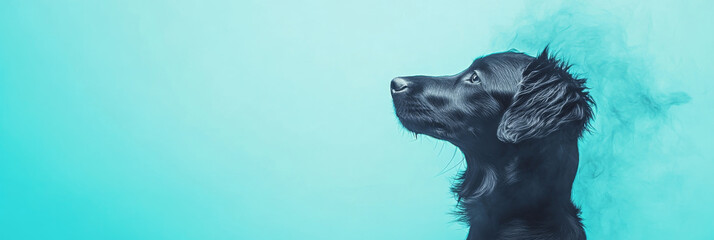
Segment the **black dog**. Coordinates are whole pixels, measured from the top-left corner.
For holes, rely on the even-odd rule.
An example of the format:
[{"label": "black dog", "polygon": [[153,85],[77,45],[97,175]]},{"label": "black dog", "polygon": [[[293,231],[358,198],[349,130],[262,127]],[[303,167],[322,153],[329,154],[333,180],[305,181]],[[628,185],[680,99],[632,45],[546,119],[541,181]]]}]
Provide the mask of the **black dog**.
[{"label": "black dog", "polygon": [[458,207],[461,220],[470,224],[468,240],[485,239],[534,239],[543,240],[550,239],[581,240],[586,238],[577,207],[571,202],[571,191],[579,160],[577,140],[587,128],[592,115],[591,105],[595,105],[584,86],[585,80],[574,77],[568,72],[570,66],[548,55],[548,47],[536,58],[518,52],[506,52],[493,54],[477,59],[464,71],[455,75],[435,77],[427,76],[398,77],[391,81],[391,91],[397,116],[404,127],[417,134],[424,134],[453,143],[464,153],[467,165],[452,190],[458,198]]}]

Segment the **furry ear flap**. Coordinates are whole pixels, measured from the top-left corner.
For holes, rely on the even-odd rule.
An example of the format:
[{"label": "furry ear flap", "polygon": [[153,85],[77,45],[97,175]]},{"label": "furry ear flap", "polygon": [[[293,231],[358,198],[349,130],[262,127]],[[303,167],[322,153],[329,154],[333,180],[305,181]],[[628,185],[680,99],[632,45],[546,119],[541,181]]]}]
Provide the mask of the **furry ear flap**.
[{"label": "furry ear flap", "polygon": [[586,79],[579,79],[572,76],[568,71],[571,66],[549,56],[547,46],[526,68],[522,74],[523,78],[510,106],[503,115],[497,131],[497,136],[502,142],[516,143],[530,139],[543,138],[557,131],[576,137],[580,137],[583,131],[587,129],[588,123],[592,116],[592,111],[591,107],[594,103],[584,85]]}]

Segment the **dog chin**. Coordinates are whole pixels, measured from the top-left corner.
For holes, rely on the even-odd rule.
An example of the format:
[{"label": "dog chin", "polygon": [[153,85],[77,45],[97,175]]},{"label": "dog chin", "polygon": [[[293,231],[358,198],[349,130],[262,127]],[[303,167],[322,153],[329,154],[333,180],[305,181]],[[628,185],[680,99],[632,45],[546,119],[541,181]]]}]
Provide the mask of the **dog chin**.
[{"label": "dog chin", "polygon": [[424,135],[432,137],[437,139],[444,140],[449,140],[447,131],[445,129],[439,128],[430,128],[418,125],[409,124],[402,121],[402,125],[418,139],[418,135]]}]

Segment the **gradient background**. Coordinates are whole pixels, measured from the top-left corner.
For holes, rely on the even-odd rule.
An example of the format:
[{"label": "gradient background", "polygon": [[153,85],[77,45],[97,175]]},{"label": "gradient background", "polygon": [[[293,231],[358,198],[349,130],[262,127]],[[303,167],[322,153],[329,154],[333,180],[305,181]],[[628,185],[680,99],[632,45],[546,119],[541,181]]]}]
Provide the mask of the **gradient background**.
[{"label": "gradient background", "polygon": [[390,79],[400,75],[444,75],[459,72],[478,56],[514,48],[534,55],[548,43],[564,58],[575,64],[574,70],[587,77],[598,107],[593,132],[581,141],[581,164],[573,195],[577,204],[582,205],[588,239],[714,239],[714,152],[712,148],[714,85],[714,3],[710,1],[656,1],[649,3],[608,0],[595,3],[508,1],[451,1],[439,3],[424,1],[58,1],[4,0],[0,2],[0,239],[464,239],[468,230],[450,215],[455,202],[448,190],[452,178],[462,166],[462,155],[448,144],[421,136],[417,141],[397,124],[388,88]]}]

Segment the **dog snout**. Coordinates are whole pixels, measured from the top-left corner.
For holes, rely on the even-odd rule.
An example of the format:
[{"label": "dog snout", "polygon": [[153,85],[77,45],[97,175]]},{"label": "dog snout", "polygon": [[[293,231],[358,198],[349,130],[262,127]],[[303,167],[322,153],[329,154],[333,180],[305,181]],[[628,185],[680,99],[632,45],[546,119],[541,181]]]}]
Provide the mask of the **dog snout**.
[{"label": "dog snout", "polygon": [[402,93],[407,91],[409,83],[406,79],[399,77],[395,77],[391,82],[391,93],[394,94]]}]

